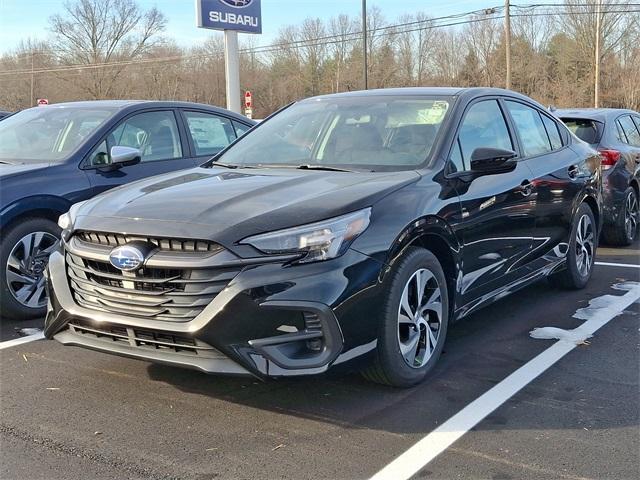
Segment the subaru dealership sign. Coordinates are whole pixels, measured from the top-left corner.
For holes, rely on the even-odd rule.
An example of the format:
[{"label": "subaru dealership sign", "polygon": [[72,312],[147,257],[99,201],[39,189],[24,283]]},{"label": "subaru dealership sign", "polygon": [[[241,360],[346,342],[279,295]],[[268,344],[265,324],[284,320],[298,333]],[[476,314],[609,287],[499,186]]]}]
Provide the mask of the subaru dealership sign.
[{"label": "subaru dealership sign", "polygon": [[198,27],[205,28],[223,30],[232,30],[249,33],[262,33],[261,5],[260,0],[196,0],[196,18]]}]

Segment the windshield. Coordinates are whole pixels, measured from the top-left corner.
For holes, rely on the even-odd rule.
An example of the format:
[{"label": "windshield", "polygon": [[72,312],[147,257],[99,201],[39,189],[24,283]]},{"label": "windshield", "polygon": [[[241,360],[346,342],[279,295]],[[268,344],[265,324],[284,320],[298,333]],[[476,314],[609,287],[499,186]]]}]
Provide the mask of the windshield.
[{"label": "windshield", "polygon": [[103,107],[98,108],[36,107],[18,113],[0,122],[0,161],[4,160],[8,161],[15,160],[22,162],[53,162],[65,159],[93,132],[117,110],[113,108]]},{"label": "windshield", "polygon": [[248,134],[222,155],[216,159],[227,165],[246,166],[282,166],[299,167],[305,165],[316,167],[329,167],[349,169],[388,170],[412,169],[425,163],[430,154],[438,133],[451,104],[451,97],[368,96],[364,97],[323,98],[307,100],[293,105]]}]

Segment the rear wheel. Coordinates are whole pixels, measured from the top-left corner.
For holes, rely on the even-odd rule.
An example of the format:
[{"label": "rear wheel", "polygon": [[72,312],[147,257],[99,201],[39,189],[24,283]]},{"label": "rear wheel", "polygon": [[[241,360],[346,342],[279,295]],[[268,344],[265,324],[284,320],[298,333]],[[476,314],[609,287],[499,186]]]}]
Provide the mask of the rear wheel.
[{"label": "rear wheel", "polygon": [[615,223],[611,225],[607,225],[603,232],[603,239],[607,244],[619,246],[627,246],[633,243],[637,234],[640,215],[639,212],[639,206],[638,195],[633,187],[628,187],[625,192],[623,201]]},{"label": "rear wheel", "polygon": [[549,277],[551,284],[559,288],[572,289],[580,289],[585,287],[591,277],[597,246],[597,229],[594,215],[590,207],[586,204],[582,204],[579,208],[574,218],[569,246],[566,258],[566,268],[560,272],[556,273]]},{"label": "rear wheel", "polygon": [[427,250],[419,248],[410,248],[399,261],[397,266],[386,281],[386,295],[378,329],[378,340],[376,354],[373,364],[363,373],[366,378],[375,382],[398,387],[410,387],[422,381],[433,368],[441,354],[447,332],[448,318],[448,295],[446,281],[443,271],[436,257]]},{"label": "rear wheel", "polygon": [[49,256],[55,247],[58,240],[60,229],[53,221],[41,218],[32,218],[20,222],[9,228],[7,232],[3,232],[3,236],[0,246],[0,278],[1,306],[0,310],[3,317],[9,317],[17,319],[27,319],[45,316],[47,302],[44,273],[47,265]]}]

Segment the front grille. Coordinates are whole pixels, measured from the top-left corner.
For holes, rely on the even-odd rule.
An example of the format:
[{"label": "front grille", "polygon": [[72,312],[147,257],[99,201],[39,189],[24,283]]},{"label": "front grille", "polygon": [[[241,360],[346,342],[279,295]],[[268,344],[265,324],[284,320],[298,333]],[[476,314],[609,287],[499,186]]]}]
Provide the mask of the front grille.
[{"label": "front grille", "polygon": [[66,257],[68,279],[75,300],[81,307],[132,317],[171,322],[188,322],[197,316],[228,284],[240,271],[241,267],[174,268],[145,267],[134,273],[124,273],[107,262],[83,257],[81,250],[75,250],[73,254],[67,250]]},{"label": "front grille", "polygon": [[127,235],[116,233],[78,231],[74,235],[82,242],[96,246],[109,247],[113,248],[134,241],[141,241],[155,245],[159,250],[163,251],[185,253],[215,253],[223,250],[223,247],[213,242],[202,240],[176,239]]},{"label": "front grille", "polygon": [[186,337],[170,332],[165,332],[121,326],[113,324],[98,324],[78,319],[68,325],[70,331],[76,334],[101,340],[108,344],[115,343],[146,350],[195,356],[206,358],[216,358],[225,357],[219,351],[207,344],[194,338]]}]

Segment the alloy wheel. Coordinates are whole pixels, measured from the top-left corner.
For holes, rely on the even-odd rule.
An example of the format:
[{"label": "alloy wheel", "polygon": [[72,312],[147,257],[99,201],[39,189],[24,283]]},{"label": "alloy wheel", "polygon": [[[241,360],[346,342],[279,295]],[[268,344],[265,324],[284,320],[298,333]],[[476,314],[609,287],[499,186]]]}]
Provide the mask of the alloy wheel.
[{"label": "alloy wheel", "polygon": [[21,238],[12,249],[9,255],[6,267],[6,277],[9,290],[16,300],[25,307],[36,309],[46,306],[46,294],[44,272],[47,265],[49,256],[58,240],[53,234],[46,232],[32,232]]},{"label": "alloy wheel", "polygon": [[407,365],[413,368],[421,368],[428,362],[435,350],[440,334],[442,322],[442,292],[437,280],[433,273],[426,269],[420,269],[413,274],[404,287],[398,312],[398,322],[397,337],[400,351]]},{"label": "alloy wheel", "polygon": [[582,215],[579,220],[576,233],[576,265],[579,273],[582,277],[586,277],[589,273],[592,266],[595,250],[595,237],[593,224],[591,218],[587,215]]},{"label": "alloy wheel", "polygon": [[625,199],[624,212],[625,232],[628,239],[633,240],[635,236],[638,226],[638,199],[634,193],[630,192]]}]

